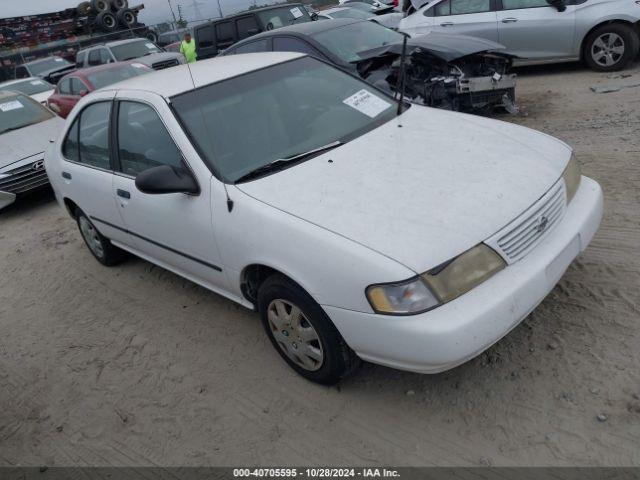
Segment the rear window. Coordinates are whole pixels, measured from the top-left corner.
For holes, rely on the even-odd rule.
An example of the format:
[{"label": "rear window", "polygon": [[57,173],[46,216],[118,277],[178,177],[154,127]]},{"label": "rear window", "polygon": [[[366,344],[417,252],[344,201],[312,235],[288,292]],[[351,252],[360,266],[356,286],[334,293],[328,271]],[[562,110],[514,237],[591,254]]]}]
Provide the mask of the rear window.
[{"label": "rear window", "polygon": [[152,42],[148,40],[142,39],[141,40],[111,47],[111,52],[118,61],[125,61],[135,59],[156,53],[160,53],[163,51]]},{"label": "rear window", "polygon": [[99,89],[127,79],[146,74],[152,72],[153,70],[146,66],[141,64],[131,64],[107,69],[87,75],[87,78],[91,84],[95,89]]},{"label": "rear window", "polygon": [[285,7],[277,8],[259,12],[257,14],[266,29],[271,30],[298,23],[310,22],[311,18],[306,9],[300,6],[295,6],[293,7],[287,6]]},{"label": "rear window", "polygon": [[61,58],[57,57],[53,57],[48,59],[28,64],[28,66],[32,74],[37,76],[45,72],[53,70],[62,69],[69,66],[72,66],[72,64],[65,60]]},{"label": "rear window", "polygon": [[32,95],[52,90],[56,87],[42,79],[30,79],[18,83],[14,83],[7,86],[7,89],[17,91],[26,95]]}]

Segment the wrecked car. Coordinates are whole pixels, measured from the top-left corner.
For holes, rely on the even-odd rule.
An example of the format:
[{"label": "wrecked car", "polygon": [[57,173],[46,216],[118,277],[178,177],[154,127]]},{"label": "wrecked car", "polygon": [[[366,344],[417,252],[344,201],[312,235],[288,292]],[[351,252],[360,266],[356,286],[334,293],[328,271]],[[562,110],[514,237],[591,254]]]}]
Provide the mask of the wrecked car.
[{"label": "wrecked car", "polygon": [[[459,111],[488,112],[500,106],[515,112],[516,75],[509,72],[514,57],[504,53],[501,45],[494,42],[467,36],[434,33],[407,39],[406,52],[403,63],[404,35],[372,22],[350,19],[335,19],[292,26],[261,34],[239,42],[223,53],[228,55],[264,51],[288,51],[301,52],[328,62],[360,77],[378,88],[397,95],[404,83],[404,93],[407,100],[423,105]],[[401,73],[404,69],[404,82]]]}]

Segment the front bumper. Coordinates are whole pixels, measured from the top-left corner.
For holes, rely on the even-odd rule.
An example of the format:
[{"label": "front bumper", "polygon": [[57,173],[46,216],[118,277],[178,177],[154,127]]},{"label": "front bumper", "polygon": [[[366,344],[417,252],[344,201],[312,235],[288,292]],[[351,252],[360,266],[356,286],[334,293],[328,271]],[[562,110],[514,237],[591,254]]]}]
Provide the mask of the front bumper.
[{"label": "front bumper", "polygon": [[43,153],[35,155],[14,163],[0,170],[0,209],[5,207],[14,202],[17,196],[48,186],[49,182],[44,164]]},{"label": "front bumper", "polygon": [[505,336],[532,312],[557,284],[575,258],[586,249],[599,227],[603,213],[603,195],[600,186],[593,180],[583,176],[582,182],[561,223],[526,257],[502,271],[488,281],[456,300],[424,314],[406,317],[395,317],[351,311],[329,306],[322,306],[351,348],[364,360],[398,369],[422,373],[439,373],[455,367],[477,356]]}]

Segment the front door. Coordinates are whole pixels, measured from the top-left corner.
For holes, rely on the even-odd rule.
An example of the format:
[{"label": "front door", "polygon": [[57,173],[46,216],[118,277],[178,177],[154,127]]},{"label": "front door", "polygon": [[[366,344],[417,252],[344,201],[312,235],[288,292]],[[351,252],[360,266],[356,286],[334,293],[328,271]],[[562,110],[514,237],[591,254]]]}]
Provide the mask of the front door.
[{"label": "front door", "polygon": [[[117,125],[116,154],[118,158],[113,185],[113,195],[137,250],[140,255],[209,288],[227,290],[228,285],[213,233],[211,210],[211,173],[201,161],[184,135],[166,103],[153,94],[136,92],[134,99],[125,92],[119,92],[117,104]],[[200,187],[200,195],[190,195],[179,193],[156,195],[145,194],[135,187],[135,177],[149,168],[165,165],[193,174]]]},{"label": "front door", "polygon": [[497,13],[498,17],[499,42],[507,47],[508,52],[519,57],[536,61],[542,61],[550,59],[575,58],[579,56],[574,40],[576,27],[575,5],[567,5],[565,12],[560,12],[556,7],[550,6],[547,0],[498,0],[501,7]]}]

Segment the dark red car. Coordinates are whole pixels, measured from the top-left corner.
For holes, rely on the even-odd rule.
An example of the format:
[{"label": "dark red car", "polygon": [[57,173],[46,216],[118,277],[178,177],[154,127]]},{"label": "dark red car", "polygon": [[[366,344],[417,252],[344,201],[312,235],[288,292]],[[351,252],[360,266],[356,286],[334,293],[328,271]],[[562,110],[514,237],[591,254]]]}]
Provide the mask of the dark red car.
[{"label": "dark red car", "polygon": [[66,118],[74,107],[82,97],[93,91],[133,77],[153,72],[153,69],[140,63],[132,62],[118,62],[79,70],[67,75],[60,80],[53,94],[48,100],[48,106],[62,118]]}]

